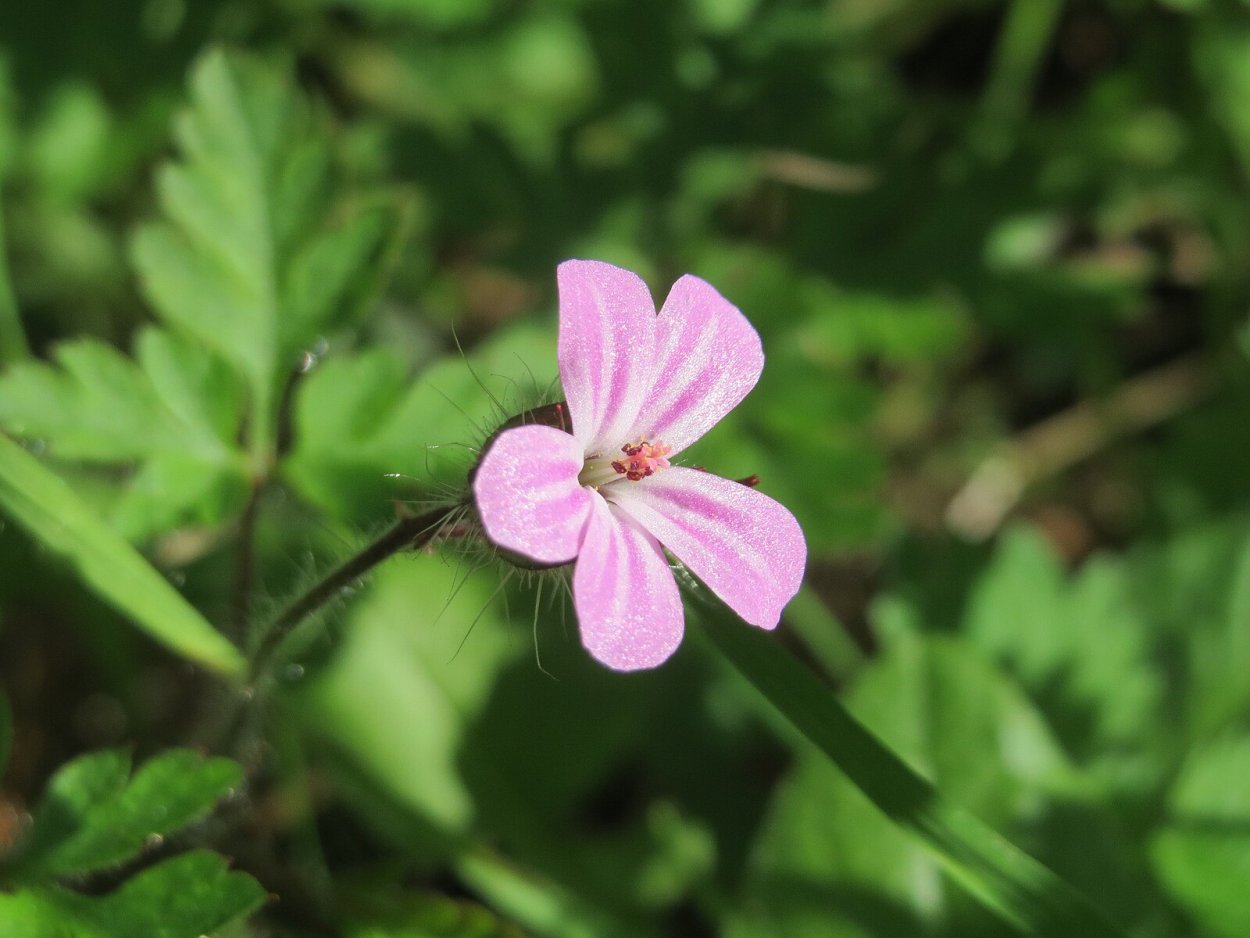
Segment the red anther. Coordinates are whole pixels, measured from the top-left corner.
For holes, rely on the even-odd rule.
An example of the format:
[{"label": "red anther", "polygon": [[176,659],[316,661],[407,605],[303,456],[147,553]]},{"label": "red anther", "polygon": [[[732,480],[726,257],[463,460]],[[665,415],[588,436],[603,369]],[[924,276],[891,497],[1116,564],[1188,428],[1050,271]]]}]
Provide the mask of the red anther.
[{"label": "red anther", "polygon": [[738,483],[752,488],[759,485],[760,481],[760,477],[757,474],[753,474],[746,477],[736,480]]},{"label": "red anther", "polygon": [[671,449],[659,441],[653,443],[643,440],[636,443],[627,443],[621,446],[621,451],[627,458],[609,463],[614,471],[625,476],[629,481],[639,481],[652,475],[659,469],[668,468],[669,462],[665,457]]}]

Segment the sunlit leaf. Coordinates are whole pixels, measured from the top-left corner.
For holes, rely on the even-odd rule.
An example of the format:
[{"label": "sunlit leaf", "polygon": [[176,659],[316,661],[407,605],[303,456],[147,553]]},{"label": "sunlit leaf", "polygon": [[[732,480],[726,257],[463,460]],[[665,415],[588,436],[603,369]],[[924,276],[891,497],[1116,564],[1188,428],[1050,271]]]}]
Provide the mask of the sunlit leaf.
[{"label": "sunlit leaf", "polygon": [[243,412],[243,388],[221,361],[196,345],[161,330],[148,328],[137,337],[137,363],[105,344],[88,338],[64,343],[54,349],[55,366],[32,361],[18,364],[0,376],[0,427],[44,445],[49,455],[63,459],[106,465],[137,463],[136,474],[122,488],[111,517],[121,532],[134,539],[165,531],[186,520],[215,523],[242,505],[247,484],[247,465],[236,443]]},{"label": "sunlit leaf", "polygon": [[285,72],[257,60],[212,50],[197,62],[190,80],[191,102],[175,128],[182,160],[163,166],[157,181],[165,221],[147,223],[135,234],[132,257],[154,309],[172,326],[219,352],[246,381],[250,395],[252,452],[262,473],[272,440],[280,385],[321,333],[346,322],[369,287],[378,281],[377,266],[396,231],[397,213],[384,205],[334,207],[328,192],[330,160],[321,114],[298,94]]},{"label": "sunlit leaf", "polygon": [[[331,665],[298,697],[300,717],[397,803],[447,833],[464,831],[475,810],[456,764],[463,729],[484,704],[499,668],[511,657],[511,647],[491,600],[494,584],[479,575],[460,583],[450,567],[422,557],[396,560],[378,574],[368,591],[348,613],[345,644]],[[378,720],[379,713],[408,715],[396,721]]]},{"label": "sunlit leaf", "polygon": [[39,543],[69,562],[85,585],[163,644],[191,660],[226,674],[241,673],[244,663],[241,655],[167,580],[73,493],[63,480],[49,472],[35,458],[6,437],[0,436],[0,511],[27,529]]}]

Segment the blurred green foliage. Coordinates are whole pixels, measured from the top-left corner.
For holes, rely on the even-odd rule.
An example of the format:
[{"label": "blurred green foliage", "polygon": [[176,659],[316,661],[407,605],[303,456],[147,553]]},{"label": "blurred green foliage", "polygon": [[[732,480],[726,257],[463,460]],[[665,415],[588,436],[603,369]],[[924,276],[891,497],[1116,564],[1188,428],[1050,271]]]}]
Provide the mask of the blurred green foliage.
[{"label": "blurred green foliage", "polygon": [[[69,0],[57,13],[12,3],[0,10],[0,429],[29,449],[0,456],[0,507],[10,523],[0,534],[0,712],[0,846],[4,934],[303,935],[785,936],[1000,935],[1004,927],[694,640],[657,673],[619,676],[586,660],[562,589],[461,555],[401,557],[340,598],[300,640],[264,710],[241,719],[214,679],[130,630],[135,622],[180,656],[229,672],[207,619],[249,648],[239,612],[263,619],[378,526],[461,486],[475,447],[508,415],[555,397],[554,265],[576,255],[636,268],[659,295],[686,270],[713,282],[761,331],[769,364],[757,389],[689,457],[731,478],[753,474],[800,518],[812,549],[807,587],[775,639],[815,662],[853,712],[939,788],[1067,879],[1134,935],[1243,937],[1249,928],[1243,885],[1250,876],[1250,501],[1247,429],[1250,268],[1250,6],[1241,0],[274,0]],[[228,761],[155,753],[188,742],[220,747],[247,767],[248,784],[204,822],[241,770]],[[133,775],[119,745],[151,757]],[[180,832],[174,857],[148,837]]]}]

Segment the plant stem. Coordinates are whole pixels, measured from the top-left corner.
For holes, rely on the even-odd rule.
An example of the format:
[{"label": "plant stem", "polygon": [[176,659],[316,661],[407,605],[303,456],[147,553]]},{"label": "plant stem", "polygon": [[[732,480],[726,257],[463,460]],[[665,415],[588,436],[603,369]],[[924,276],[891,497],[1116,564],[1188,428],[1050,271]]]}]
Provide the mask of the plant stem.
[{"label": "plant stem", "polygon": [[829,688],[770,635],[744,625],[726,610],[705,600],[694,603],[707,627],[701,631],[711,643],[787,722],[818,748],[893,822],[912,834],[933,851],[952,877],[988,908],[1017,929],[1036,936],[1119,936],[1123,933],[1065,881],[972,815],[944,801],[933,784],[918,774],[845,709]]},{"label": "plant stem", "polygon": [[231,617],[232,637],[236,643],[246,641],[248,627],[251,620],[251,602],[254,578],[256,524],[259,513],[259,505],[264,487],[262,482],[255,480],[239,522],[238,542],[236,546],[231,607]]},{"label": "plant stem", "polygon": [[264,672],[281,643],[304,619],[339,595],[342,591],[378,564],[404,549],[423,547],[433,539],[450,517],[461,509],[460,505],[435,509],[422,515],[403,517],[377,539],[348,559],[287,606],[268,626],[253,656],[249,674],[249,683],[255,682]]},{"label": "plant stem", "polygon": [[1009,153],[1020,123],[1027,113],[1037,77],[1052,42],[1063,11],[1063,0],[1013,0],[1008,9],[999,35],[990,76],[985,88],[981,105],[981,120],[974,124],[976,144],[991,156],[1002,157]]}]

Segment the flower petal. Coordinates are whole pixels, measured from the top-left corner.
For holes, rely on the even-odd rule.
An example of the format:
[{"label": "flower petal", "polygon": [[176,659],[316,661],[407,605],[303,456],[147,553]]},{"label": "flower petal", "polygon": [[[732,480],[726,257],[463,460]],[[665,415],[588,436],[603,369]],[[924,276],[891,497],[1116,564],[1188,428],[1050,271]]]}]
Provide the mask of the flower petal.
[{"label": "flower petal", "polygon": [[576,557],[592,494],[577,483],[583,463],[582,447],[572,435],[544,425],[525,425],[501,432],[480,460],[473,481],[475,501],[487,536],[497,545],[541,563],[557,564],[569,561]]},{"label": "flower petal", "polygon": [[603,454],[627,442],[644,395],[650,385],[654,367],[656,320],[654,301],[642,280],[631,272],[603,262],[572,260],[560,264],[557,271],[560,315],[558,357],[561,379],[573,424],[573,433],[582,443],[587,454]]},{"label": "flower petal", "polygon": [[584,646],[596,659],[611,668],[625,671],[655,667],[667,659],[680,643],[684,628],[684,615],[678,587],[659,543],[595,494],[573,578],[573,596]]},{"label": "flower petal", "polygon": [[783,608],[798,590],[804,572],[807,551],[804,536],[792,514],[776,501],[748,486],[694,469],[673,466],[637,483],[616,485],[605,489],[618,507],[654,536],[746,622],[767,629],[775,628]]},{"label": "flower petal", "polygon": [[763,353],[759,335],[740,311],[704,280],[688,274],[674,284],[658,317],[655,375],[635,422],[635,434],[666,443],[675,455],[697,440],[736,406],[756,384],[763,368]]}]

